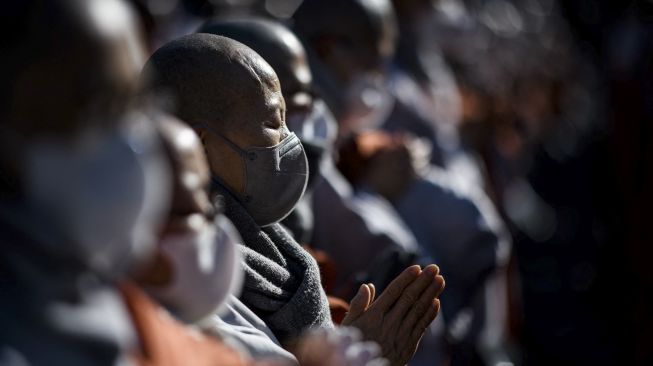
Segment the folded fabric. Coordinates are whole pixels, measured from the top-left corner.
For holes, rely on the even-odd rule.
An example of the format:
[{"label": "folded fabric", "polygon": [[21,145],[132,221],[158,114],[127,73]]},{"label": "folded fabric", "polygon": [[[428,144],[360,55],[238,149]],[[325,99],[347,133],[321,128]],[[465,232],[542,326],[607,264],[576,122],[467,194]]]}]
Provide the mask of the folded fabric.
[{"label": "folded fabric", "polygon": [[214,190],[224,198],[225,214],[235,225],[244,241],[240,247],[243,253],[245,276],[244,288],[241,297],[243,303],[265,322],[282,344],[286,344],[296,338],[304,331],[310,328],[333,327],[326,295],[322,288],[317,263],[291,236],[281,225],[275,224],[262,228],[258,226],[240,203],[220,184],[214,184]]}]

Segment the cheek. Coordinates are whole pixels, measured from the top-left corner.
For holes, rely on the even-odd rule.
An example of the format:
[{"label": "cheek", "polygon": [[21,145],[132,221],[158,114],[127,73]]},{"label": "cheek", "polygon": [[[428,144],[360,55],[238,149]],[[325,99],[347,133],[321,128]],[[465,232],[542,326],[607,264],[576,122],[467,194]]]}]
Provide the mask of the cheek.
[{"label": "cheek", "polygon": [[207,135],[202,138],[211,175],[216,176],[222,180],[229,188],[236,192],[241,192],[243,188],[244,176],[244,168],[241,156],[235,151],[224,144],[221,140],[215,141],[218,138],[212,139],[211,135]]},{"label": "cheek", "polygon": [[280,143],[284,137],[281,129],[264,128],[262,132],[260,141],[255,145],[251,146],[264,147],[269,147],[274,146]]}]

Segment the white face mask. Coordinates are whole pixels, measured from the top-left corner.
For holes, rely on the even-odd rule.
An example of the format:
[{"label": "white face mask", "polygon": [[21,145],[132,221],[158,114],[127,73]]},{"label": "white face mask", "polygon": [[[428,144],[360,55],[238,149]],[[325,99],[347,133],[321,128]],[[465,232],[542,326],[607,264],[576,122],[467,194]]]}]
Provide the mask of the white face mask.
[{"label": "white face mask", "polygon": [[184,234],[172,234],[164,238],[160,244],[160,249],[170,260],[173,270],[173,278],[170,284],[164,287],[151,287],[147,289],[150,294],[163,304],[174,314],[182,320],[188,323],[197,323],[211,315],[218,313],[229,295],[237,295],[241,288],[242,282],[242,270],[240,262],[240,255],[236,243],[241,241],[237,231],[226,217],[219,215],[213,223],[207,222],[197,229]]},{"label": "white face mask", "polygon": [[389,91],[388,87],[382,79],[371,74],[361,74],[356,77],[348,86],[345,93],[345,105],[344,112],[340,119],[340,125],[344,133],[352,131],[372,130],[380,128],[391,112],[394,105],[394,99]]},{"label": "white face mask", "polygon": [[59,229],[71,244],[59,249],[70,252],[92,270],[109,277],[121,276],[135,261],[148,257],[156,241],[156,233],[167,209],[171,190],[169,167],[161,148],[159,139],[148,117],[134,113],[115,129],[108,131],[89,129],[73,142],[55,139],[41,140],[28,145],[25,174],[26,188],[25,193],[28,204]]},{"label": "white face mask", "polygon": [[322,146],[327,149],[331,149],[334,144],[337,137],[338,129],[337,122],[324,102],[320,99],[316,99],[309,113],[302,113],[288,114],[286,122],[288,128],[298,136],[302,143],[308,142]]}]

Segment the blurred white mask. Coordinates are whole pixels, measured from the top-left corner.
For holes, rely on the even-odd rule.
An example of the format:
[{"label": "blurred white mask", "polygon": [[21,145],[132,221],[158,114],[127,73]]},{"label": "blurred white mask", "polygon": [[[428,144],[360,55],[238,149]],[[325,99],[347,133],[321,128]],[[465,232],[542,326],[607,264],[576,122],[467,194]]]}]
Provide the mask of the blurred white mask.
[{"label": "blurred white mask", "polygon": [[186,323],[196,323],[220,311],[229,295],[237,295],[242,285],[242,272],[240,256],[236,243],[240,241],[240,237],[231,222],[225,216],[219,215],[214,222],[204,222],[200,227],[182,234],[171,234],[163,238],[160,244],[160,249],[170,260],[173,270],[173,278],[170,284],[163,287],[149,287],[148,291],[174,314]]},{"label": "blurred white mask", "polygon": [[25,170],[25,193],[28,204],[59,229],[70,241],[69,246],[61,247],[62,251],[69,251],[87,266],[98,273],[113,277],[121,275],[136,261],[148,257],[156,241],[156,233],[167,209],[171,192],[170,171],[157,134],[147,116],[134,113],[116,127],[109,130],[88,129],[74,141],[52,138],[30,143],[27,147],[27,158]]}]

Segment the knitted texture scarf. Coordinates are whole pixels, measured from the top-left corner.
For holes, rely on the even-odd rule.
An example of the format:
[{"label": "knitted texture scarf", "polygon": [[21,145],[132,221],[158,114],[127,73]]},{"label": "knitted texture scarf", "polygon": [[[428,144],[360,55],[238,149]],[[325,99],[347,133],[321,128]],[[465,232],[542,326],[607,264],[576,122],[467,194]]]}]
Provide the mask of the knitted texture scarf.
[{"label": "knitted texture scarf", "polygon": [[262,228],[256,224],[243,206],[222,185],[214,184],[215,191],[223,197],[225,213],[238,230],[243,240],[240,248],[243,255],[245,276],[244,286],[241,296],[241,301],[265,322],[282,344],[286,344],[296,338],[306,329],[318,327],[333,327],[326,295],[322,288],[317,263],[290,235],[281,225],[275,224]]}]

